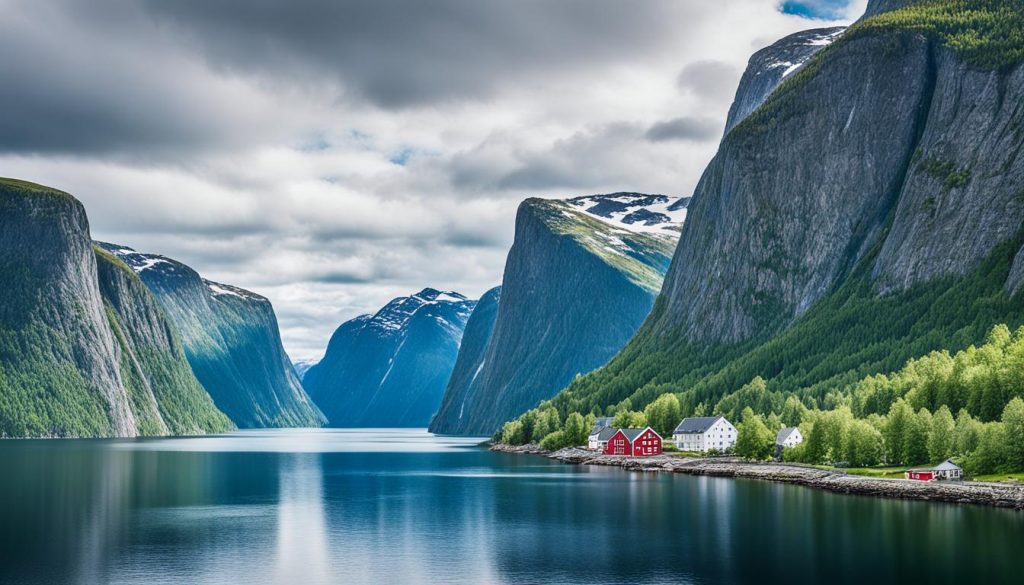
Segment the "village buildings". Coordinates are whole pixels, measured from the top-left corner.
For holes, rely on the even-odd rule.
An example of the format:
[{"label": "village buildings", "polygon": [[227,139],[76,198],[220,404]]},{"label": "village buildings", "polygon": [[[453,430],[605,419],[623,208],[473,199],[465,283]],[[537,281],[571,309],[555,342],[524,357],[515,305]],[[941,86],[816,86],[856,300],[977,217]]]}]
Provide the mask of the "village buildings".
[{"label": "village buildings", "polygon": [[678,450],[691,452],[726,451],[735,445],[737,437],[737,429],[727,420],[721,416],[695,417],[683,419],[673,432],[673,440]]}]

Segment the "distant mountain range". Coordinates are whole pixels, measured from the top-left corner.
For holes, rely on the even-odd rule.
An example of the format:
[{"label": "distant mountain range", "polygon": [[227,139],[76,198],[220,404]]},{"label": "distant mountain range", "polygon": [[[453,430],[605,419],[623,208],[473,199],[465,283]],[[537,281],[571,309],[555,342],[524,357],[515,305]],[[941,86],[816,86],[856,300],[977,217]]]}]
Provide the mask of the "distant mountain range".
[{"label": "distant mountain range", "polygon": [[436,411],[455,363],[466,322],[477,303],[460,294],[427,288],[413,295],[394,299],[373,315],[362,315],[344,323],[333,334],[323,358],[304,373],[303,382],[315,402],[326,415],[331,426],[346,427],[425,427]]}]

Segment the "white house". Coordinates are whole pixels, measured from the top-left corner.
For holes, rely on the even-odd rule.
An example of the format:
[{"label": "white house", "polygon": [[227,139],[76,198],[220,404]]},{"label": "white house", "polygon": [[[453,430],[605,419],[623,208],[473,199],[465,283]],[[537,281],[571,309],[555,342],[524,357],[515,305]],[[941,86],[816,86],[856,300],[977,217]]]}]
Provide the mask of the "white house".
[{"label": "white house", "polygon": [[791,448],[796,446],[803,442],[803,438],[801,433],[797,427],[787,427],[782,429],[777,433],[776,442],[776,446],[783,448]]},{"label": "white house", "polygon": [[962,478],[963,472],[962,468],[956,465],[947,459],[947,460],[934,467],[935,477],[939,479],[945,479],[949,480]]},{"label": "white house", "polygon": [[614,436],[619,429],[612,427],[604,427],[599,433],[590,435],[588,442],[588,448],[592,450],[604,451],[607,444],[613,435]]},{"label": "white house", "polygon": [[611,433],[604,433],[610,426],[613,417],[601,417],[596,420],[595,424],[590,433],[588,440],[588,448],[592,450],[603,450],[608,440],[614,432],[613,428]]},{"label": "white house", "polygon": [[734,446],[737,438],[737,429],[722,416],[715,417],[703,417],[687,418],[680,422],[673,432],[673,440],[677,449],[684,451],[705,452],[712,450],[724,451]]}]

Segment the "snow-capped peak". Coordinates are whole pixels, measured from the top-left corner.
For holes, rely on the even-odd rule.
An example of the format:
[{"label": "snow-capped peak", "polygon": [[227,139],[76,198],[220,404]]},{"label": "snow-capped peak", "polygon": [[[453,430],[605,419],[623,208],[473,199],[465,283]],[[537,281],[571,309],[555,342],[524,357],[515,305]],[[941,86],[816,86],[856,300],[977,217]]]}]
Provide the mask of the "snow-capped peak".
[{"label": "snow-capped peak", "polygon": [[[786,78],[802,67],[817,51],[794,51],[789,48],[789,52],[794,52],[797,56],[794,60],[780,60],[767,65],[765,69],[770,69],[785,68],[782,74],[782,78]],[[829,33],[812,34],[802,39],[798,45],[816,47],[822,47],[832,44],[846,29],[840,29]]]},{"label": "snow-capped peak", "polygon": [[666,195],[631,193],[616,193],[612,194],[584,196],[568,199],[567,203],[577,211],[626,231],[662,234],[677,236],[685,219],[689,198],[672,198]]}]

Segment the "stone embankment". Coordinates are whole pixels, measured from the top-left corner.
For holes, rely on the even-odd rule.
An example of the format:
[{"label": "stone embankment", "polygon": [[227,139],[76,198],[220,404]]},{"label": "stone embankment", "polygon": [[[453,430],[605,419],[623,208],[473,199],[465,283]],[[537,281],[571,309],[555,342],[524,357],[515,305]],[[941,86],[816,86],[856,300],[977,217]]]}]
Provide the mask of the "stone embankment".
[{"label": "stone embankment", "polygon": [[569,448],[549,453],[537,445],[511,446],[491,445],[491,450],[500,452],[543,455],[551,459],[571,464],[615,466],[633,471],[650,472],[670,472],[704,476],[755,479],[788,483],[845,494],[952,503],[983,505],[1024,510],[1024,486],[982,482],[922,482],[893,479],[872,478],[812,467],[786,464],[749,462],[736,458],[697,458],[673,455],[639,458],[604,455],[578,448]]}]

